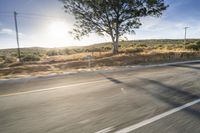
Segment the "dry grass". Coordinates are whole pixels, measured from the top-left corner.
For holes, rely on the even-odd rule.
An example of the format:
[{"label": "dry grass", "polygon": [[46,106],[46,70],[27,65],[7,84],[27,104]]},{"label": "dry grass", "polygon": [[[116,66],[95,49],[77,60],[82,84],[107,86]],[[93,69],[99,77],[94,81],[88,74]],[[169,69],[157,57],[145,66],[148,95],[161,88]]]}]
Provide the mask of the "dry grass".
[{"label": "dry grass", "polygon": [[[105,52],[106,53],[101,53],[100,57],[98,53],[93,53],[95,57],[95,59],[93,59],[91,64],[92,68],[103,68],[111,66],[124,66],[131,65],[152,64],[168,62],[179,61],[194,59],[200,59],[200,52],[178,52],[152,51],[154,52],[150,52],[146,53],[144,52],[136,54],[131,54],[121,53],[117,55],[113,55],[109,53]],[[88,53],[82,53],[80,54],[70,55],[69,57],[61,56],[57,56],[53,58],[54,62],[48,63],[47,61],[46,63],[42,62],[35,64],[33,63],[10,67],[0,69],[0,78],[10,78],[17,77],[36,76],[47,75],[53,73],[63,73],[67,71],[74,71],[80,69],[88,69],[88,61],[83,59],[84,56],[88,55]]]},{"label": "dry grass", "polygon": [[[18,77],[37,76],[46,75],[54,73],[62,73],[70,71],[76,71],[80,69],[88,69],[88,61],[84,57],[90,55],[94,58],[91,62],[91,67],[95,69],[99,69],[108,67],[117,66],[137,65],[146,64],[152,64],[170,62],[196,59],[200,59],[200,51],[195,51],[186,49],[179,41],[172,42],[168,41],[161,45],[161,42],[153,41],[149,41],[147,44],[147,41],[136,42],[139,44],[135,44],[135,42],[123,42],[119,50],[120,52],[116,55],[112,55],[112,53],[107,51],[97,52],[91,52],[94,46],[92,47],[86,47],[87,50],[83,50],[84,52],[79,52],[72,54],[68,55],[64,55],[48,56],[44,54],[45,50],[43,49],[42,53],[39,53],[40,57],[41,57],[40,61],[32,61],[21,63],[14,61],[10,60],[10,63],[4,63],[0,60],[0,74],[0,78],[13,78]],[[100,46],[104,49],[109,46],[107,44],[94,45],[99,48]],[[39,49],[35,49],[34,53],[37,53]],[[91,51],[87,53],[86,51]],[[12,52],[7,52],[10,53]]]}]

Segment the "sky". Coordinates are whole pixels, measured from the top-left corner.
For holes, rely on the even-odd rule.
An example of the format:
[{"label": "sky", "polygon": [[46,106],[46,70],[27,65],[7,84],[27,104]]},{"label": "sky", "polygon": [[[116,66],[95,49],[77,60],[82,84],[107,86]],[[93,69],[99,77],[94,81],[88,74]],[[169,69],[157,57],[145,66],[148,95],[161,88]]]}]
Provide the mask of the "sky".
[{"label": "sky", "polygon": [[[109,36],[102,37],[95,34],[94,33],[87,36],[80,40],[75,40],[69,33],[72,29],[75,21],[73,16],[68,14],[64,12],[63,4],[57,0],[0,0],[0,49],[9,48],[17,48],[14,23],[13,12],[14,11],[18,12],[17,19],[18,23],[19,35],[20,47],[57,47],[80,46],[90,45],[92,44],[111,41]],[[187,35],[188,38],[200,38],[200,7],[199,9],[200,1],[198,0],[165,0],[166,4],[169,4],[169,8],[166,10],[162,16],[158,18],[151,17],[141,18],[142,25],[139,29],[135,29],[136,34],[126,34],[125,37],[129,40],[154,39],[182,39],[184,36],[184,27],[189,27]]]}]

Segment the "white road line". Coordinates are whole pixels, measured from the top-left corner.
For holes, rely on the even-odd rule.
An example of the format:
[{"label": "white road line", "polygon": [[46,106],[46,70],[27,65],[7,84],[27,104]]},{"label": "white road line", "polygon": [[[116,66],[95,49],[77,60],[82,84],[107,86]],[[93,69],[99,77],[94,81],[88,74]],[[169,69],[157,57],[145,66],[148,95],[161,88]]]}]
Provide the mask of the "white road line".
[{"label": "white road line", "polygon": [[111,127],[107,127],[109,128],[106,128],[97,132],[94,133],[107,133],[113,130],[115,128]]},{"label": "white road line", "polygon": [[196,104],[200,102],[200,99],[198,99],[196,100],[181,106],[173,109],[161,114],[151,118],[143,121],[134,125],[121,129],[115,132],[116,133],[127,133],[133,131],[146,125],[154,122],[165,117],[177,112],[191,106]]},{"label": "white road line", "polygon": [[[95,83],[105,82],[109,82],[109,80],[107,79],[99,79],[101,80],[86,82],[80,83],[68,85],[55,87],[42,89],[29,91],[23,91],[25,92],[21,91],[23,92],[12,93],[3,95],[0,95],[0,98],[3,97],[13,96],[25,94],[33,93],[47,91],[59,89],[71,87],[77,86],[90,84]],[[118,80],[127,79],[128,79],[129,81],[130,77],[124,77],[122,78],[117,78]]]},{"label": "white road line", "polygon": [[0,98],[3,97],[13,96],[18,95],[32,93],[41,92],[46,91],[59,89],[64,88],[72,87],[81,85],[85,85],[93,83],[104,82],[109,80],[104,79],[106,80],[103,79],[103,80],[94,81],[88,82],[79,83],[75,84],[68,85],[55,87],[42,89],[29,91],[20,92],[8,94],[2,95],[0,95]]}]

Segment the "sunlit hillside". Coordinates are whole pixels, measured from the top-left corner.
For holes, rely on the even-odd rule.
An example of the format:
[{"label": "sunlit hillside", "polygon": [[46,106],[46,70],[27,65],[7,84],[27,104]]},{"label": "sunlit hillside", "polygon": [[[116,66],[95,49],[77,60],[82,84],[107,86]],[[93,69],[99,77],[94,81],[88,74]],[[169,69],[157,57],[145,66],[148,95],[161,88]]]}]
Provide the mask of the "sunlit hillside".
[{"label": "sunlit hillside", "polygon": [[[4,49],[0,50],[0,59],[1,63],[0,76],[5,77],[12,74],[12,76],[25,75],[35,75],[45,73],[45,74],[54,73],[62,73],[69,70],[87,69],[90,67],[94,69],[98,69],[103,67],[118,66],[125,66],[147,64],[152,64],[177,61],[196,59],[200,59],[200,45],[199,40],[195,39],[187,40],[187,44],[183,44],[183,40],[151,40],[129,41],[121,41],[118,54],[113,55],[111,51],[111,43],[106,43],[96,44],[89,46],[84,47],[64,48],[41,48],[37,47],[31,48],[21,48],[21,58],[23,62],[21,63],[17,61],[17,49]],[[90,66],[87,65],[90,60]],[[90,59],[87,59],[89,55]]]}]

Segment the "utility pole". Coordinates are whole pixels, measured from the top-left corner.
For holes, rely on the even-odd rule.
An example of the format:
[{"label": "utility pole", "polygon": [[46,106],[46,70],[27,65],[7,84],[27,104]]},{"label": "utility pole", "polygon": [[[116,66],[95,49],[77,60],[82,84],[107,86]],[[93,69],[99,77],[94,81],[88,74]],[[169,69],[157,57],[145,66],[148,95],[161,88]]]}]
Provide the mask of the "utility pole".
[{"label": "utility pole", "polygon": [[184,27],[185,31],[184,42],[184,44],[186,44],[187,34],[187,29],[190,27]]},{"label": "utility pole", "polygon": [[18,50],[18,56],[20,63],[22,61],[21,58],[20,48],[19,43],[19,37],[18,30],[17,17],[17,13],[18,12],[14,11],[14,19],[15,23],[16,37]]}]

